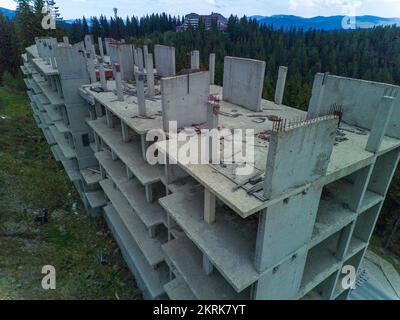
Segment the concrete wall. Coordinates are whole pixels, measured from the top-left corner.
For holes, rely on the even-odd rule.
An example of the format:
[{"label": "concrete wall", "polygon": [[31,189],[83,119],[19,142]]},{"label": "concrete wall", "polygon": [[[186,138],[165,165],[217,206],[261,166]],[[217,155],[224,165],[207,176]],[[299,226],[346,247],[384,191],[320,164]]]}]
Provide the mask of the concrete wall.
[{"label": "concrete wall", "polygon": [[168,122],[175,120],[177,121],[178,129],[183,127],[206,122],[207,116],[207,103],[210,92],[209,85],[209,72],[199,72],[192,74],[161,79],[162,109],[164,130],[168,131]]},{"label": "concrete wall", "polygon": [[298,194],[268,208],[260,215],[256,254],[256,267],[260,272],[272,267],[289,255],[300,249],[310,241],[319,205],[322,188],[312,187],[307,192]]},{"label": "concrete wall", "polygon": [[121,78],[124,80],[134,80],[134,69],[133,50],[133,46],[129,44],[109,44],[110,56],[110,62],[112,67],[115,74],[114,65],[115,63],[119,63],[121,67]]},{"label": "concrete wall", "polygon": [[[362,80],[341,77],[330,75],[327,76],[322,86],[322,75],[317,73],[314,83],[312,96],[309,106],[309,114],[322,114],[328,111],[334,104],[341,105],[343,109],[343,121],[349,124],[357,126],[371,130],[376,113],[379,113],[379,108],[382,97],[386,95],[391,96],[398,91],[400,87],[392,85]],[[400,100],[398,97],[394,104],[392,118],[387,128],[386,135],[400,139],[400,124],[398,120],[400,117]]]},{"label": "concrete wall", "polygon": [[256,60],[232,57],[225,57],[224,64],[223,87],[223,100],[242,106],[250,110],[256,111],[260,111],[261,107],[261,102],[265,71],[265,62]]},{"label": "concrete wall", "polygon": [[264,195],[269,198],[282,194],[292,188],[299,187],[305,184],[310,183],[325,175],[330,159],[336,134],[338,119],[330,118],[316,121],[306,122],[304,125],[278,133],[274,132],[271,137],[268,152],[266,170],[264,189]]},{"label": "concrete wall", "polygon": [[60,46],[56,48],[55,52],[62,89],[64,97],[65,104],[69,104],[80,103],[82,100],[79,95],[78,90],[82,85],[90,83],[89,76],[86,66],[86,60],[83,53],[79,53],[77,49],[73,47],[69,46]]},{"label": "concrete wall", "polygon": [[155,45],[154,50],[155,65],[156,65],[157,74],[162,77],[169,77],[174,76],[176,75],[175,56],[175,48],[162,45]]}]

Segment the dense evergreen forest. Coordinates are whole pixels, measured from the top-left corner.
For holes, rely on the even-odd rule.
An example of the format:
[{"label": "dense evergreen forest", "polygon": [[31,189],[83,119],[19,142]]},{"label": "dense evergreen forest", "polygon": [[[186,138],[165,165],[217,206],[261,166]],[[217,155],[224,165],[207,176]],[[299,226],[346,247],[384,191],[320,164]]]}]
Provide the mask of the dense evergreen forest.
[{"label": "dense evergreen forest", "polygon": [[[347,31],[327,31],[294,29],[286,30],[277,30],[271,26],[264,25],[259,26],[255,20],[250,20],[246,17],[239,18],[235,16],[229,17],[227,33],[219,33],[215,25],[210,30],[206,30],[204,24],[200,24],[199,29],[175,33],[175,28],[182,23],[183,19],[163,14],[154,14],[142,18],[132,17],[122,18],[115,16],[108,19],[104,16],[78,19],[70,25],[59,21],[57,29],[53,36],[69,35],[71,42],[75,43],[82,40],[85,34],[91,33],[96,37],[111,37],[140,45],[147,43],[152,50],[153,45],[158,43],[174,46],[176,50],[177,69],[187,68],[189,64],[188,52],[195,49],[200,50],[202,69],[208,69],[208,54],[212,52],[217,54],[216,81],[221,85],[223,70],[223,58],[227,55],[253,58],[266,61],[267,65],[263,96],[268,99],[273,99],[278,67],[283,64],[289,68],[284,100],[284,104],[304,109],[308,106],[314,75],[318,72],[328,72],[337,75],[389,83],[400,85],[400,28],[393,26]],[[43,0],[34,0],[32,5],[24,6],[30,0],[20,0],[15,21],[10,21],[0,15],[0,74],[6,71],[17,75],[19,61],[18,54],[24,47],[34,42],[33,37],[37,35],[45,35],[42,30],[31,28],[28,33],[21,31],[27,20],[31,23],[37,19],[37,10],[43,4]],[[398,173],[385,205],[384,213],[378,224],[378,231],[387,239],[400,214],[400,179]],[[400,230],[389,247],[400,254]]]}]

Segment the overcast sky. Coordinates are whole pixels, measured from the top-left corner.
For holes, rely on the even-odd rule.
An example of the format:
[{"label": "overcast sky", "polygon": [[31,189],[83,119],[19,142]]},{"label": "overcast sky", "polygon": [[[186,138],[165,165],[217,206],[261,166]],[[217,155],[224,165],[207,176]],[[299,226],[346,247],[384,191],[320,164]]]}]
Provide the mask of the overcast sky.
[{"label": "overcast sky", "polygon": [[[386,17],[400,17],[400,0],[245,0],[194,0],[190,1],[184,0],[142,0],[140,1],[129,0],[56,0],[58,6],[64,19],[69,19],[84,16],[98,16],[103,13],[108,16],[113,15],[113,8],[117,7],[119,16],[134,15],[139,17],[148,13],[157,13],[166,12],[173,15],[184,15],[191,12],[203,14],[207,14],[211,12],[219,12],[228,17],[231,13],[241,16],[244,15],[260,15],[267,16],[277,14],[291,14],[306,17],[310,17],[319,15],[323,16],[349,14],[346,12],[355,12],[356,15],[374,15]],[[12,0],[0,0],[0,7],[15,9],[15,2]]]}]

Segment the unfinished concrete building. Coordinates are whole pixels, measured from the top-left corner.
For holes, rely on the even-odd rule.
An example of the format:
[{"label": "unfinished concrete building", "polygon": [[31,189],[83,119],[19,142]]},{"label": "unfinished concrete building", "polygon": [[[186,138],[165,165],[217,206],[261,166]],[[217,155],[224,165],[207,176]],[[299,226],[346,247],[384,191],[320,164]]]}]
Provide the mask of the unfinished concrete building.
[{"label": "unfinished concrete building", "polygon": [[[397,86],[321,74],[316,74],[308,113],[282,104],[287,68],[280,67],[274,102],[261,99],[266,62],[225,56],[223,87],[214,85],[215,54],[210,56],[210,70],[176,76],[174,48],[155,45],[154,56],[148,49],[106,42],[111,64],[107,65],[91,48],[57,44],[54,57],[42,48],[39,40],[37,45],[27,48],[23,69],[36,120],[52,147],[56,159],[61,161],[87,202],[90,210],[101,210],[146,299],[346,299],[349,293],[341,284],[343,266],[350,265],[359,269],[400,157],[400,110]],[[222,140],[231,141],[241,152],[249,147],[247,140],[234,140],[229,134],[238,129],[252,129],[254,156],[250,172],[237,175],[238,163],[221,161],[217,163],[189,164],[176,156],[185,144],[177,135],[171,134],[170,121],[177,121],[177,132],[190,132],[190,136],[200,136],[201,129],[218,129],[222,134],[221,142],[205,151],[208,161],[213,150],[221,151]],[[167,132],[165,139],[150,141],[145,137],[159,128]],[[166,159],[166,163],[149,164],[149,150]],[[192,52],[190,69],[199,69],[199,53]],[[106,80],[106,67],[113,70],[113,79]],[[93,62],[98,68],[98,75],[90,77]],[[64,138],[70,134],[75,144],[73,149]],[[54,109],[62,110],[56,117],[50,117]],[[198,150],[198,142],[194,140],[192,148]],[[86,58],[87,65],[75,63]],[[68,114],[68,122],[63,121],[64,113]]]}]

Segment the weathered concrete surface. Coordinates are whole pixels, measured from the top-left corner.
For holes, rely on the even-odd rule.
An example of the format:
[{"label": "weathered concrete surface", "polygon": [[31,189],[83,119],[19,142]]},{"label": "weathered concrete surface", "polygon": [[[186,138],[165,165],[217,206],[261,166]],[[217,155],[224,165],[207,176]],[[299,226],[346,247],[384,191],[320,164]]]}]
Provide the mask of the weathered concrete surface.
[{"label": "weathered concrete surface", "polygon": [[121,75],[123,80],[134,80],[134,69],[133,50],[133,46],[129,44],[109,44],[110,56],[110,62],[113,67],[113,70],[115,73],[114,66],[115,63],[119,63],[121,70]]},{"label": "weathered concrete surface", "polygon": [[269,199],[286,192],[291,188],[295,188],[314,181],[326,174],[334,143],[338,119],[336,118],[331,118],[312,122],[308,122],[301,126],[281,132],[272,134],[268,153],[264,189],[265,198]]},{"label": "weathered concrete surface", "polygon": [[244,107],[254,111],[261,111],[261,102],[264,79],[265,71],[265,62],[256,60],[232,57],[225,57],[224,64],[223,87],[223,98],[224,100]]},{"label": "weathered concrete surface", "polygon": [[275,94],[275,98],[274,100],[276,104],[282,104],[285,87],[286,80],[288,69],[288,68],[284,66],[280,66],[278,72],[278,77]]},{"label": "weathered concrete surface", "polygon": [[191,74],[169,78],[163,78],[161,81],[162,101],[163,121],[164,130],[168,131],[169,127],[168,121],[177,121],[178,129],[186,126],[190,126],[194,124],[200,124],[206,122],[207,118],[207,104],[210,91],[209,82],[209,72],[200,72]]},{"label": "weathered concrete surface", "polygon": [[[325,87],[322,92],[319,80],[323,74],[317,74],[313,89],[313,93],[309,107],[309,113],[318,114],[322,114],[328,112],[334,105],[341,106],[343,111],[343,121],[351,125],[355,125],[362,128],[371,129],[376,115],[379,111],[382,96],[396,96],[400,87],[388,84],[328,75],[323,86]],[[388,125],[386,135],[395,138],[400,138],[400,124],[398,120],[400,117],[400,99],[397,97],[394,104],[392,117]],[[323,96],[320,98],[321,90]],[[320,103],[315,102],[320,99]],[[315,110],[318,106],[320,110]]]},{"label": "weathered concrete surface", "polygon": [[157,74],[162,77],[168,77],[175,76],[176,72],[175,57],[175,48],[162,45],[155,45],[154,49],[155,67],[156,65]]},{"label": "weathered concrete surface", "polygon": [[55,53],[58,63],[58,70],[60,77],[61,85],[64,96],[65,103],[78,103],[82,101],[78,93],[78,89],[83,85],[89,83],[89,75],[87,71],[86,64],[86,60],[82,53],[79,53],[75,48],[68,46],[60,46],[56,49]]}]

